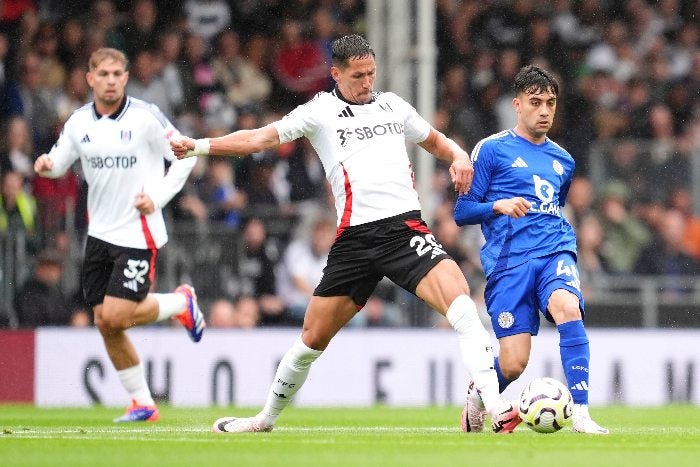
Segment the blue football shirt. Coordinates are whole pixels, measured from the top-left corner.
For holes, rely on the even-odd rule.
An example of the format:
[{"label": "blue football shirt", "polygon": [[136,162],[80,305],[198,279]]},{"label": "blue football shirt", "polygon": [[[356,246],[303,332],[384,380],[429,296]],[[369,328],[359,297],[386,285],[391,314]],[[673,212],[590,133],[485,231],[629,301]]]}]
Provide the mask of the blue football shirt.
[{"label": "blue football shirt", "polygon": [[[483,139],[474,148],[471,157],[475,172],[473,182],[468,193],[460,196],[455,206],[455,221],[459,225],[480,223],[486,242],[481,251],[482,266],[487,277],[493,273],[522,264],[530,259],[546,256],[556,252],[568,251],[576,255],[576,241],[575,232],[562,213],[575,165],[573,158],[567,151],[548,138],[541,144],[537,145],[519,136],[512,130],[506,130]],[[532,207],[524,218],[514,219],[508,216],[495,214],[492,209],[494,201],[520,196],[532,203]]]}]

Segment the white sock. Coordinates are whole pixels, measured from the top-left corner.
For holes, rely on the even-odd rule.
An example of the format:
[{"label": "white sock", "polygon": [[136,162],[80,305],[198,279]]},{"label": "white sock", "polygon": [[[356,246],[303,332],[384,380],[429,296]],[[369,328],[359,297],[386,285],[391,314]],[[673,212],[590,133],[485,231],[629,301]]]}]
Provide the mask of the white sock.
[{"label": "white sock", "polygon": [[167,294],[154,293],[153,295],[158,303],[159,307],[158,315],[155,321],[162,321],[171,318],[171,317],[180,313],[187,307],[187,299],[182,293],[165,293]]},{"label": "white sock", "polygon": [[294,395],[304,383],[309,372],[311,365],[323,352],[306,347],[300,336],[290,349],[286,352],[279,365],[268,394],[265,406],[258,415],[266,424],[273,425],[283,409],[288,405]]},{"label": "white sock", "polygon": [[122,385],[129,394],[132,400],[136,401],[137,405],[155,405],[146,381],[145,371],[142,364],[141,363],[126,369],[117,371],[117,373]]},{"label": "white sock", "polygon": [[487,412],[492,413],[504,404],[499,393],[499,386],[497,376],[494,367],[494,354],[490,336],[479,319],[475,303],[468,295],[461,295],[455,299],[448,309],[446,316],[449,322],[458,334],[459,342],[464,363],[473,379],[482,399]]},{"label": "white sock", "polygon": [[573,409],[572,413],[573,417],[579,418],[580,417],[590,417],[589,412],[589,406],[584,404],[573,404]]}]

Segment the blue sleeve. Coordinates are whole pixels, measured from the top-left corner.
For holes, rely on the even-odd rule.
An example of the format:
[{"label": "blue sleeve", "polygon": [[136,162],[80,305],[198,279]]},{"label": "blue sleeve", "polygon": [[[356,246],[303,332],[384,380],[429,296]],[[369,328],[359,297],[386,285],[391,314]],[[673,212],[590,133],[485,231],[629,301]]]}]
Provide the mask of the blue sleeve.
[{"label": "blue sleeve", "polygon": [[481,140],[475,147],[471,155],[472,163],[474,167],[474,177],[469,192],[459,196],[454,209],[454,219],[458,226],[479,224],[488,218],[494,216],[493,209],[494,202],[483,202],[490,185],[492,169],[493,153],[493,142],[486,140]]},{"label": "blue sleeve", "polygon": [[481,203],[477,200],[470,199],[474,196],[471,193],[459,196],[454,209],[454,217],[456,224],[460,226],[467,225],[479,224],[488,218],[494,216],[493,208],[494,202]]}]

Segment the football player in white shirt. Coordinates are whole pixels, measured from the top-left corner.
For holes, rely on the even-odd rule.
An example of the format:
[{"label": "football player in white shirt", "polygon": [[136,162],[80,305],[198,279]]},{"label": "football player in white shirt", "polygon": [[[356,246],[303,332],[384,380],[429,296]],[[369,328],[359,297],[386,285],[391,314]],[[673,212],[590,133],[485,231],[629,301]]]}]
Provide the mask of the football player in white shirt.
[{"label": "football player in white shirt", "polygon": [[[103,338],[107,352],[118,373],[119,379],[133,401],[124,415],[114,421],[158,421],[159,413],[153,400],[139,356],[125,331],[129,328],[175,317],[184,325],[193,341],[199,342],[206,324],[198,305],[194,289],[185,283],[171,293],[164,294],[148,293],[154,279],[157,250],[168,241],[161,208],[182,188],[194,164],[188,161],[177,161],[169,148],[168,138],[179,133],[154,105],[126,96],[124,90],[128,79],[127,60],[124,54],[116,49],[102,48],[91,54],[87,79],[95,100],[75,111],[67,121],[58,141],[48,154],[41,155],[35,162],[34,171],[41,176],[56,178],[63,175],[79,157],[88,186],[88,208],[89,224],[83,266],[82,283],[86,301],[94,310],[96,324]],[[173,160],[166,175],[164,159]]]},{"label": "football player in white shirt", "polygon": [[310,140],[321,160],[335,197],[338,225],[336,240],[331,249],[323,275],[306,310],[302,334],[281,360],[262,411],[256,416],[247,418],[225,417],[215,421],[212,430],[218,432],[248,432],[271,431],[279,415],[306,379],[311,364],[318,358],[334,336],[365,304],[378,282],[385,276],[420,298],[447,318],[458,334],[463,359],[480,392],[496,432],[509,432],[518,423],[517,408],[501,399],[493,363],[493,352],[490,337],[481,322],[464,276],[454,260],[448,256],[422,219],[410,161],[405,146],[406,140],[416,143],[436,157],[449,163],[453,183],[458,193],[467,193],[474,173],[467,153],[424,120],[409,104],[395,94],[373,92],[376,69],[375,55],[369,43],[359,35],[348,35],[335,40],[332,46],[331,74],[337,85],[332,91],[321,93],[280,120],[258,129],[238,131],[218,138],[192,140],[188,137],[171,141],[171,147],[178,158],[205,155],[245,155],[261,151],[304,136]]}]

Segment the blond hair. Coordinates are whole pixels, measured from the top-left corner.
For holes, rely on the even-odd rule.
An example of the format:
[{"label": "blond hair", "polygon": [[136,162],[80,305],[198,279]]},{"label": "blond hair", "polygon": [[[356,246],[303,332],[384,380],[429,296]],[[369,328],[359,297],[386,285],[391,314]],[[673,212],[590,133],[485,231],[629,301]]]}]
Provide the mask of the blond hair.
[{"label": "blond hair", "polygon": [[116,49],[112,48],[103,47],[96,50],[91,54],[89,61],[89,70],[92,71],[96,69],[102,61],[108,59],[112,59],[122,63],[127,70],[129,64],[126,55],[122,52]]}]

